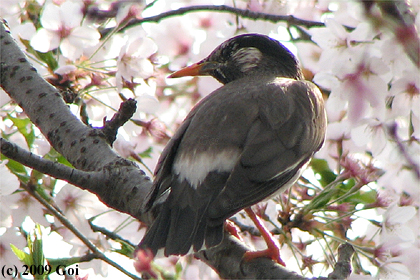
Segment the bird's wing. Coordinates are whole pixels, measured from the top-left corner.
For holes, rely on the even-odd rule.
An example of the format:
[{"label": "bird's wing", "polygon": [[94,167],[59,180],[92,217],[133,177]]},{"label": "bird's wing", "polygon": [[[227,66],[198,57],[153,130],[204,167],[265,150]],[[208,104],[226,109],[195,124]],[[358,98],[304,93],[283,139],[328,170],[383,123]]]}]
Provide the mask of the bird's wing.
[{"label": "bird's wing", "polygon": [[169,189],[171,184],[172,176],[172,167],[176,152],[184,134],[188,127],[194,115],[192,112],[183,122],[169,141],[162,152],[157,163],[155,170],[155,177],[153,187],[147,198],[147,203],[146,207],[147,211],[161,202],[160,199]]},{"label": "bird's wing", "polygon": [[147,206],[148,209],[164,201],[177,174],[182,179],[186,179],[193,184],[198,181],[203,182],[206,171],[214,170],[225,163],[225,171],[230,172],[237,160],[236,153],[241,153],[241,147],[246,137],[248,129],[258,114],[258,107],[251,102],[252,96],[243,97],[243,90],[236,90],[242,86],[233,82],[218,89],[203,99],[194,107],[163,150],[156,167],[154,185],[149,195]]},{"label": "bird's wing", "polygon": [[192,245],[197,252],[202,246],[205,239],[206,246],[213,246],[219,243],[223,236],[223,221],[215,225],[207,226],[207,208],[224,186],[242,151],[241,147],[248,134],[247,130],[258,114],[257,106],[251,102],[252,98],[241,98],[242,91],[234,90],[238,87],[224,86],[211,94],[195,106],[165,148],[161,156],[155,172],[156,176],[148,204],[156,218],[139,247],[151,248],[155,254],[159,248],[165,247],[165,254],[185,254]]},{"label": "bird's wing", "polygon": [[224,188],[209,208],[209,216],[215,220],[225,219],[242,209],[265,199],[280,189],[297,180],[300,175],[300,171],[313,154],[321,147],[324,140],[326,123],[326,118],[321,94],[314,84],[308,82],[279,78],[258,94],[259,116],[255,120],[249,130],[243,147],[243,151]]}]

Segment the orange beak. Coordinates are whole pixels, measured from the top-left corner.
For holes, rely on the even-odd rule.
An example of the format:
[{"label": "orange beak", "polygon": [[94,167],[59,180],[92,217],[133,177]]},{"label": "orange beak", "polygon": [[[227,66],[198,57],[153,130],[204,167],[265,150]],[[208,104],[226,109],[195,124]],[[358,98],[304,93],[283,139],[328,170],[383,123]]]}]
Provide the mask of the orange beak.
[{"label": "orange beak", "polygon": [[202,74],[200,71],[201,67],[202,69],[203,64],[199,62],[200,63],[196,63],[184,68],[177,71],[168,76],[168,78],[175,78],[189,76],[197,76]]}]

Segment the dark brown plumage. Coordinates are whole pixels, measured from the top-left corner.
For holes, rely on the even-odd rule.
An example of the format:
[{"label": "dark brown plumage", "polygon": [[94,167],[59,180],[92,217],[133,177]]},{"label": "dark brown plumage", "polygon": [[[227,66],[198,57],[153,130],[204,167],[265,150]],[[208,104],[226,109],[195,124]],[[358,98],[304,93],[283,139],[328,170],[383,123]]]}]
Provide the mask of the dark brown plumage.
[{"label": "dark brown plumage", "polygon": [[174,73],[172,77],[192,75],[211,75],[224,84],[197,104],[192,110],[164,149],[155,172],[155,179],[148,206],[157,216],[138,247],[143,248],[150,248],[155,255],[158,249],[165,248],[165,255],[185,255],[192,247],[196,252],[204,246],[211,247],[221,243],[223,236],[223,225],[225,220],[239,211],[288,188],[299,178],[303,169],[313,155],[323,144],[326,127],[326,117],[321,94],[316,86],[310,82],[304,81],[297,61],[293,54],[278,42],[266,36],[257,34],[245,34],[230,39],[218,47],[206,58],[198,63]]}]

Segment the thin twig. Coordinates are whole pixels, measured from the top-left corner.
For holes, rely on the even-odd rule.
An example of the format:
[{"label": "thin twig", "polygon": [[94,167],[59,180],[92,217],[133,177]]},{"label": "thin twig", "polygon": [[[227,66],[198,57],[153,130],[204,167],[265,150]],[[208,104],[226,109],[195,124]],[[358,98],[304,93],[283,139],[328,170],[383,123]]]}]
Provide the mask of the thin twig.
[{"label": "thin twig", "polygon": [[107,237],[117,242],[120,240],[127,244],[128,244],[133,247],[133,252],[135,247],[136,249],[136,245],[131,243],[129,240],[125,239],[116,233],[109,230],[105,228],[94,224],[92,219],[88,219],[88,222],[91,228],[94,232],[99,232],[103,234]]},{"label": "thin twig", "polygon": [[348,243],[347,243],[340,245],[338,249],[338,260],[335,265],[334,268],[333,272],[328,275],[328,278],[333,279],[345,279],[349,276],[350,276],[352,270],[351,267],[351,260],[353,255],[355,251],[353,247],[353,246]]},{"label": "thin twig", "polygon": [[397,125],[398,124],[394,123],[393,124],[389,126],[388,130],[391,137],[395,142],[399,148],[400,152],[406,160],[409,166],[414,172],[418,180],[419,178],[420,180],[420,169],[419,165],[415,162],[407,150],[407,147],[403,144],[401,140],[397,134]]},{"label": "thin twig", "polygon": [[116,139],[117,134],[119,127],[123,126],[134,114],[136,110],[136,101],[131,98],[121,103],[120,107],[117,113],[115,113],[111,120],[104,120],[104,125],[101,129],[105,136],[109,144],[113,145],[112,144]]},{"label": "thin twig", "polygon": [[[230,13],[246,19],[268,21],[273,23],[286,22],[290,26],[302,26],[307,28],[314,27],[324,27],[325,25],[323,22],[306,20],[297,18],[292,15],[277,15],[253,11],[245,9],[242,9],[224,5],[197,5],[193,6],[183,7],[176,10],[167,11],[154,16],[131,20],[128,24],[122,27],[119,31],[122,31],[135,25],[138,25],[147,22],[153,22],[157,23],[162,20],[176,16],[180,16],[188,13],[208,11],[209,12],[217,12]],[[113,28],[107,28],[102,31],[102,36],[104,36],[113,30]],[[347,26],[343,26],[348,30],[353,30],[354,28]]]},{"label": "thin twig", "polygon": [[291,15],[278,15],[270,14],[243,9],[233,7],[224,5],[199,5],[195,6],[182,7],[176,10],[167,11],[155,16],[148,17],[141,19],[137,19],[132,21],[127,25],[129,26],[133,24],[139,24],[145,22],[158,22],[164,19],[175,16],[183,15],[187,13],[196,12],[208,11],[217,12],[224,12],[234,14],[244,18],[252,19],[257,20],[262,20],[271,22],[276,23],[280,21],[284,21],[292,25],[298,25],[307,27],[324,26],[326,25],[321,22],[315,21],[305,20],[297,18]]},{"label": "thin twig", "polygon": [[50,211],[50,213],[56,218],[67,228],[88,247],[97,257],[97,258],[102,260],[119,270],[126,275],[133,279],[142,279],[127,271],[117,263],[108,258],[87,238],[58,210],[50,204],[40,195],[29,186],[25,184],[21,184],[24,189],[39,202]]}]

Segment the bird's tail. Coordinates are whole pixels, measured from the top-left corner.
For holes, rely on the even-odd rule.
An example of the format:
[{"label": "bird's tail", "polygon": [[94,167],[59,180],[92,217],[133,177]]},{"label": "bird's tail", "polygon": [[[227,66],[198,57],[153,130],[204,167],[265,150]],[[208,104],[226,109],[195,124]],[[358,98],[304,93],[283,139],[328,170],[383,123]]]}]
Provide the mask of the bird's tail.
[{"label": "bird's tail", "polygon": [[160,212],[142,240],[139,245],[139,249],[150,249],[155,256],[159,249],[165,248],[165,256],[174,255],[184,255],[190,252],[192,248],[196,252],[203,248],[203,245],[208,248],[218,245],[223,240],[223,221],[214,225],[209,225],[206,215],[207,207],[203,207],[198,211],[194,210],[190,207],[175,207],[169,208],[168,204],[164,203]]},{"label": "bird's tail", "polygon": [[167,237],[169,230],[170,220],[170,216],[163,212],[170,210],[165,207],[161,211],[147,231],[141,242],[140,242],[137,249],[150,249],[155,257],[158,250],[161,248],[165,247]]}]

